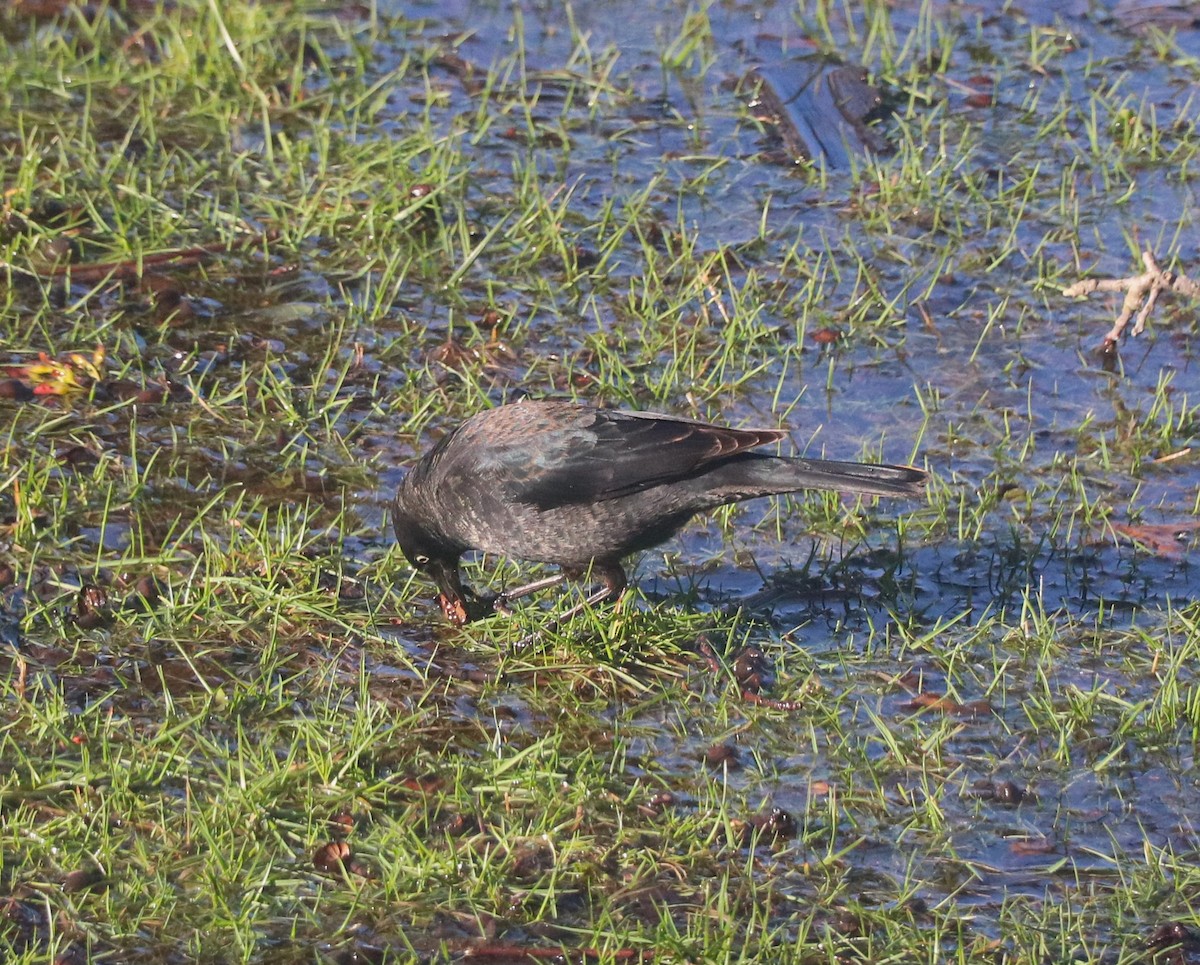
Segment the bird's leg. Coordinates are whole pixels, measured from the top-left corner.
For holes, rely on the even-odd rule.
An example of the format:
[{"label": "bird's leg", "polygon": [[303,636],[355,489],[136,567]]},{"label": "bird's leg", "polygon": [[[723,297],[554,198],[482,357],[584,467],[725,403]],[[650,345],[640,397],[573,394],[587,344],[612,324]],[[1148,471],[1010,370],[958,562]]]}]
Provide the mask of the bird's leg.
[{"label": "bird's leg", "polygon": [[[627,579],[623,569],[619,564],[605,564],[593,563],[589,576],[600,581],[600,587],[578,604],[570,609],[551,625],[549,629],[554,629],[572,619],[586,609],[611,599],[615,601],[622,595],[627,585]],[[578,580],[587,574],[576,572],[565,572],[565,575]]]},{"label": "bird's leg", "polygon": [[493,610],[497,613],[504,615],[512,615],[508,605],[511,601],[554,587],[565,581],[567,575],[560,573],[534,581],[511,590],[502,591],[491,599]]},{"label": "bird's leg", "polygon": [[[619,599],[627,585],[626,575],[619,563],[605,564],[594,562],[590,569],[590,576],[599,581],[601,585],[580,603],[570,609],[557,619],[548,623],[540,630],[522,639],[515,646],[519,649],[527,647],[538,641],[543,633],[555,631],[587,609],[606,601]],[[588,571],[570,568],[563,568],[562,579],[579,579],[588,575]]]}]

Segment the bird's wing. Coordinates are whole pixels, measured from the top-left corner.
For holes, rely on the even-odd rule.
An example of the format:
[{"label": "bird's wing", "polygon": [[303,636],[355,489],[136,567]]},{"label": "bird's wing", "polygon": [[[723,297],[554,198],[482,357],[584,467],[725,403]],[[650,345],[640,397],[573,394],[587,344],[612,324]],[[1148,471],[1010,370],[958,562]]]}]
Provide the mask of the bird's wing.
[{"label": "bird's wing", "polygon": [[722,427],[664,415],[585,408],[571,425],[544,432],[528,450],[522,447],[523,467],[509,462],[505,476],[509,483],[508,497],[542,509],[615,498],[693,475],[709,463],[731,457],[737,453],[782,439],[787,434],[778,430],[744,430]]}]

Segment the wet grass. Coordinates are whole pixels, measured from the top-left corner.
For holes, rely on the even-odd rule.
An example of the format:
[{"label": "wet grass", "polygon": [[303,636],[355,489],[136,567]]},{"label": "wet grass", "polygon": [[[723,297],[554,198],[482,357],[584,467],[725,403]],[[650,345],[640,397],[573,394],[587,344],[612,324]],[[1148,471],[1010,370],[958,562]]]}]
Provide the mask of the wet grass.
[{"label": "wet grass", "polygon": [[[1142,339],[1099,353],[1117,304],[1059,296],[1079,275],[1133,273],[1141,245],[1193,272],[1198,33],[1067,12],[950,13],[935,4],[804,4],[751,23],[722,6],[483,12],[344,5],[133,2],[34,16],[26,4],[0,9],[0,365],[0,705],[0,956],[6,961],[523,961],[560,954],[568,961],[1188,962],[1200,960],[1198,794],[1197,428],[1192,307],[1164,301]],[[795,451],[926,464],[933,476],[924,505],[874,504],[815,494],[721,511],[637,562],[638,587],[615,613],[592,613],[529,650],[512,648],[569,598],[454,631],[391,544],[385,505],[405,466],[437,433],[480,408],[527,391],[794,429]],[[770,127],[729,84],[756,63],[816,52],[868,67],[895,108],[882,125],[896,152],[843,171],[779,162]],[[467,566],[474,583],[515,584],[528,571],[487,558]],[[66,362],[37,397],[25,397],[40,352]]]}]

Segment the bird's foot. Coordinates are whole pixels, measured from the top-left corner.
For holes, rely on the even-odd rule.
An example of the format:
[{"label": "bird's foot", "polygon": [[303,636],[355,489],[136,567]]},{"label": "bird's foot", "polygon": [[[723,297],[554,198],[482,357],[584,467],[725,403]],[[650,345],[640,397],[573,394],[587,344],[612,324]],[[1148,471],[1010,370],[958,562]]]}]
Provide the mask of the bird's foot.
[{"label": "bird's foot", "polygon": [[513,654],[522,654],[544,641],[545,636],[543,632],[539,630],[531,633],[508,645],[508,651]]},{"label": "bird's foot", "polygon": [[463,594],[452,597],[444,593],[438,597],[443,611],[449,620],[457,626],[493,615],[509,617],[513,616],[512,601],[558,585],[564,580],[562,573],[499,593],[478,595],[464,588]]}]

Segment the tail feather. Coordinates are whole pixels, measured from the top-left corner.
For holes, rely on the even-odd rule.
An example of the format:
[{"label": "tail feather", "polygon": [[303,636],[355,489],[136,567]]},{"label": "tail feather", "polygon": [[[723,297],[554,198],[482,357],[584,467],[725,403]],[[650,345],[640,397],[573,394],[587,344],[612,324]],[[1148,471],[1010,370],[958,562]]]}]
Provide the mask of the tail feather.
[{"label": "tail feather", "polygon": [[790,471],[788,475],[797,482],[796,488],[830,490],[881,496],[920,496],[924,490],[926,478],[924,471],[910,467],[825,460],[795,457],[783,460]]},{"label": "tail feather", "polygon": [[837,491],[867,495],[907,497],[920,496],[924,489],[927,475],[924,471],[911,467],[791,457],[760,457],[743,463],[744,468],[749,469],[754,482],[777,494],[808,489]]}]

